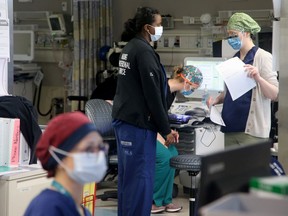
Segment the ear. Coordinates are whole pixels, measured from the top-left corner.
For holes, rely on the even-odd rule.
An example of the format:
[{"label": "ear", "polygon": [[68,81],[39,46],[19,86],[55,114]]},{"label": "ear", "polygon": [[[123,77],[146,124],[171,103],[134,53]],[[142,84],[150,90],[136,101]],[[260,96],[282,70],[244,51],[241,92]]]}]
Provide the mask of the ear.
[{"label": "ear", "polygon": [[149,33],[150,33],[149,28],[148,26],[150,25],[146,24],[143,26],[144,30],[145,31]]}]

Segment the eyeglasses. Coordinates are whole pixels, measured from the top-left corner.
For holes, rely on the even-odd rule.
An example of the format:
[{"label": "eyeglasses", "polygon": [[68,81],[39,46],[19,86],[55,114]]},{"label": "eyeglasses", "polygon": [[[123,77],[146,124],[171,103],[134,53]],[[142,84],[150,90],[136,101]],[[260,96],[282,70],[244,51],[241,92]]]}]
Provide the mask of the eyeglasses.
[{"label": "eyeglasses", "polygon": [[178,74],[178,76],[180,76],[182,78],[194,89],[198,88],[200,86],[197,84],[193,83],[186,78],[182,73]]},{"label": "eyeglasses", "polygon": [[104,142],[96,146],[95,145],[91,145],[83,149],[76,149],[80,152],[92,153],[100,151],[105,151],[103,152],[107,153],[109,149],[109,144]]}]

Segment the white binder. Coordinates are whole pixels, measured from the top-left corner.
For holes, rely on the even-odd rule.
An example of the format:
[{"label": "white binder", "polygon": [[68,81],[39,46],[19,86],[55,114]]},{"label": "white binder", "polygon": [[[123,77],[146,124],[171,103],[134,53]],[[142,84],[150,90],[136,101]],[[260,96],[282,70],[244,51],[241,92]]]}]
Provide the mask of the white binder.
[{"label": "white binder", "polygon": [[2,118],[0,118],[0,166],[18,166],[19,162],[19,152],[20,132],[20,119]]},{"label": "white binder", "polygon": [[19,165],[21,166],[25,165],[29,165],[30,157],[30,149],[27,142],[24,137],[22,133],[20,133],[20,139],[19,156]]}]

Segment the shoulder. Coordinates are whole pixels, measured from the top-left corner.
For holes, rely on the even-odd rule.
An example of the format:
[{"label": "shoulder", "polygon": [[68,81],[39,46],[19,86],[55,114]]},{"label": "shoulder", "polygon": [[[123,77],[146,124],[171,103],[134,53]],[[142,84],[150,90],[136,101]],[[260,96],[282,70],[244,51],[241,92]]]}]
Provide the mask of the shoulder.
[{"label": "shoulder", "polygon": [[39,194],[39,195],[34,198],[26,210],[24,216],[29,216],[31,215],[36,216],[40,215],[42,216],[51,215],[56,216],[65,215],[69,214],[68,208],[69,210],[71,208],[68,197],[56,191],[50,189],[46,189]]},{"label": "shoulder", "polygon": [[255,54],[255,58],[260,58],[258,59],[265,58],[272,58],[272,54],[269,52],[261,48],[258,48],[258,49]]},{"label": "shoulder", "polygon": [[126,46],[129,45],[128,47],[133,48],[131,49],[139,48],[136,50],[139,51],[138,49],[140,49],[142,53],[144,51],[148,51],[152,52],[154,51],[151,45],[143,38],[139,37],[136,37],[132,39],[124,48],[124,50]]}]

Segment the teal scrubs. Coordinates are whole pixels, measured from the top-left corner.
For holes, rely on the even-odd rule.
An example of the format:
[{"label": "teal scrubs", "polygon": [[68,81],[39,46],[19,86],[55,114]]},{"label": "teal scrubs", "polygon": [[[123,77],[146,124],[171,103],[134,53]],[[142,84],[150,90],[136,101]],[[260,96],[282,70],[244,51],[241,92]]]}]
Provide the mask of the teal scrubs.
[{"label": "teal scrubs", "polygon": [[156,156],[155,177],[154,182],[153,197],[153,201],[156,206],[164,206],[169,204],[172,203],[172,198],[173,186],[175,174],[175,169],[170,167],[170,158],[171,158],[178,155],[177,148],[173,145],[169,145],[169,147],[168,148],[158,141],[157,140],[156,152]]}]

